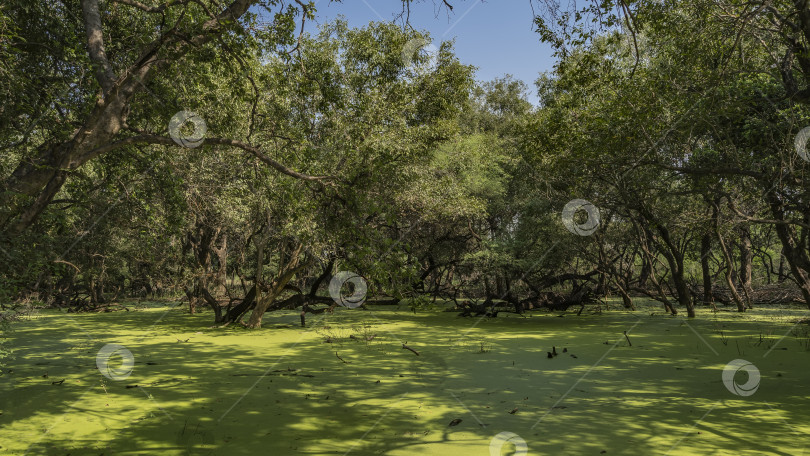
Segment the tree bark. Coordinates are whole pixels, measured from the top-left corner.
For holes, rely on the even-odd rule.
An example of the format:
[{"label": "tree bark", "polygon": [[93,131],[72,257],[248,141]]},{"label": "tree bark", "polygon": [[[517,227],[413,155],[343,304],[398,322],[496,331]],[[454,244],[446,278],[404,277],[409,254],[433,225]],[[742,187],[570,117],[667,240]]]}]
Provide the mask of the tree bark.
[{"label": "tree bark", "polygon": [[256,305],[247,323],[247,327],[256,329],[261,328],[262,318],[267,309],[280,294],[289,281],[301,270],[308,266],[308,263],[301,264],[301,254],[303,250],[303,244],[299,243],[288,259],[282,263],[278,275],[269,288],[267,295],[261,298],[257,290],[257,296]]},{"label": "tree bark", "polygon": [[745,303],[748,309],[752,308],[752,297],[753,293],[752,282],[753,258],[752,241],[751,239],[750,228],[746,223],[740,227],[740,242],[739,246],[740,258],[739,278],[745,299]]},{"label": "tree bark", "polygon": [[710,306],[713,302],[712,291],[712,277],[711,275],[709,258],[711,254],[711,235],[708,232],[701,237],[701,248],[700,252],[701,256],[701,264],[703,288],[703,303]]},{"label": "tree bark", "polygon": [[[659,297],[657,298],[663,305],[665,310],[673,315],[677,315],[677,311],[668,298],[663,288],[657,278],[653,263],[654,259],[647,243],[648,242],[646,238],[642,237],[640,243],[641,249],[649,267],[649,272],[648,279],[653,285],[657,291]],[[652,295],[647,292],[646,287],[644,288],[639,287],[639,290],[653,297]]]},{"label": "tree bark", "polygon": [[625,289],[625,288],[621,286],[618,279],[614,281],[618,291],[622,298],[624,307],[631,310],[635,311],[636,309],[633,303],[632,299]]},{"label": "tree bark", "polygon": [[766,195],[773,218],[781,222],[774,225],[775,231],[782,245],[783,251],[783,255],[793,275],[793,278],[799,287],[805,301],[805,305],[810,307],[810,260],[807,253],[807,246],[797,241],[796,236],[795,228],[785,221],[785,210],[784,205],[774,191],[768,191]]},{"label": "tree bark", "polygon": [[[96,78],[103,91],[92,107],[87,107],[88,114],[69,140],[56,144],[44,144],[38,148],[35,157],[22,161],[12,173],[0,185],[0,205],[4,210],[0,217],[0,224],[10,236],[17,236],[31,226],[60,190],[69,173],[96,157],[129,142],[125,140],[116,142],[115,138],[124,127],[131,101],[156,74],[193,48],[202,46],[226,30],[222,23],[238,20],[256,0],[235,0],[219,14],[202,24],[200,34],[193,36],[181,36],[172,29],[143,47],[138,58],[116,79],[106,55],[101,20],[97,0],[81,0],[89,56],[96,69]],[[19,196],[26,196],[34,198],[33,202],[20,200]],[[164,49],[166,55],[158,53]]]},{"label": "tree bark", "polygon": [[212,249],[217,257],[218,265],[217,271],[215,277],[215,282],[216,288],[214,292],[223,297],[226,293],[227,269],[227,244],[228,238],[227,233],[223,233],[221,237],[221,245],[218,247],[212,245]]},{"label": "tree bark", "polygon": [[739,312],[745,312],[746,307],[737,289],[732,277],[733,263],[729,250],[718,227],[716,225],[716,234],[718,238],[718,244],[720,247],[726,263],[726,270],[724,276],[730,292]]},{"label": "tree bark", "polygon": [[662,239],[664,245],[659,248],[670,266],[670,270],[677,295],[678,303],[687,308],[687,317],[692,318],[696,317],[694,306],[685,276],[684,265],[684,253],[673,243],[669,230],[660,223],[656,223],[656,228]]}]

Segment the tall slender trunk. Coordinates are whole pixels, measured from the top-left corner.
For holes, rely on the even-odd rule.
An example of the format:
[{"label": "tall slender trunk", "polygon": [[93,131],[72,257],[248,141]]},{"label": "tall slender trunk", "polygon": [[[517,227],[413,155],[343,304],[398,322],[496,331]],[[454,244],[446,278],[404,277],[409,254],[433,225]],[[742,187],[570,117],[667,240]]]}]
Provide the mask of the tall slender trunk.
[{"label": "tall slender trunk", "polygon": [[730,292],[739,312],[743,312],[747,309],[738,291],[732,276],[733,262],[728,249],[718,229],[717,233],[718,237],[718,244],[720,247],[726,263],[726,270],[724,276]]},{"label": "tall slender trunk", "polygon": [[[266,238],[266,236],[264,233],[254,238],[257,249],[256,257],[257,261],[254,281],[255,297],[256,306],[257,308],[263,303],[262,292],[264,253]],[[254,314],[251,315],[251,320],[256,320],[252,323],[257,327],[261,325],[261,315],[254,319],[253,316],[256,313],[254,309]],[[261,311],[262,315],[266,307],[266,305]]]},{"label": "tall slender trunk", "polygon": [[740,242],[739,246],[740,260],[739,277],[742,289],[745,296],[745,302],[748,309],[752,308],[752,300],[753,290],[752,285],[753,255],[750,228],[747,224],[743,224],[740,230]]},{"label": "tall slender trunk", "polygon": [[228,238],[227,233],[223,233],[221,237],[221,245],[218,247],[213,246],[213,250],[217,257],[218,263],[218,268],[215,277],[215,284],[216,286],[215,293],[221,296],[225,295],[227,291],[226,285],[227,281],[227,244]]},{"label": "tall slender trunk", "polygon": [[646,256],[642,255],[642,265],[641,270],[639,276],[639,284],[638,284],[640,288],[646,288],[647,282],[651,272],[651,264],[648,260]]},{"label": "tall slender trunk", "polygon": [[[645,263],[649,266],[649,273],[647,278],[653,285],[658,293],[658,300],[663,304],[665,311],[670,313],[673,315],[677,315],[677,311],[668,299],[665,291],[660,283],[657,279],[654,264],[654,259],[648,243],[649,241],[645,235],[650,234],[643,230],[639,229],[640,241],[640,245]],[[643,291],[645,289],[640,287]]]},{"label": "tall slender trunk", "polygon": [[694,305],[689,288],[684,276],[683,266],[681,258],[679,267],[676,271],[672,271],[673,275],[673,281],[678,297],[679,303],[687,309],[687,316],[693,319],[696,315]]},{"label": "tall slender trunk", "polygon": [[785,269],[785,259],[784,250],[781,250],[779,256],[779,263],[777,277],[777,281],[779,284],[783,283],[786,278]]},{"label": "tall slender trunk", "polygon": [[701,248],[700,252],[701,256],[701,263],[703,287],[703,302],[707,305],[711,305],[713,301],[712,288],[712,280],[710,268],[709,258],[711,254],[711,235],[708,232],[701,237]]},{"label": "tall slender trunk", "polygon": [[678,303],[687,308],[687,317],[692,318],[696,317],[694,305],[688,285],[685,278],[684,261],[683,257],[684,253],[678,249],[672,240],[669,230],[659,223],[656,227],[664,242],[664,246],[660,249],[669,264],[673,282],[677,295]]},{"label": "tall slender trunk", "polygon": [[733,276],[734,263],[733,261],[727,245],[720,229],[719,216],[720,210],[718,204],[714,203],[712,214],[714,225],[715,234],[717,238],[718,244],[723,255],[726,266],[724,277],[725,277],[726,283],[739,312],[744,312],[746,308],[740,295],[737,290]]}]

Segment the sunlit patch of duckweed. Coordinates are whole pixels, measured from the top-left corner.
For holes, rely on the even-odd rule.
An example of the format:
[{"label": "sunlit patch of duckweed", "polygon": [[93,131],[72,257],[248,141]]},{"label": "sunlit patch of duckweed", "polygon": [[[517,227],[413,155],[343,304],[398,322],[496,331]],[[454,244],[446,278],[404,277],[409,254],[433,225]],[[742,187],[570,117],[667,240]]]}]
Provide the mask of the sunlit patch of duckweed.
[{"label": "sunlit patch of duckweed", "polygon": [[[741,315],[734,312],[702,310],[694,320],[657,314],[657,305],[649,304],[636,312],[530,313],[525,317],[486,320],[473,329],[450,312],[416,312],[369,305],[369,310],[340,309],[309,329],[296,326],[297,312],[287,311],[266,315],[265,328],[257,332],[234,328],[211,329],[209,313],[190,315],[174,308],[154,328],[148,329],[166,309],[165,305],[119,313],[69,315],[43,310],[39,318],[17,322],[9,340],[16,352],[0,379],[0,453],[15,454],[115,454],[135,448],[147,454],[343,454],[356,444],[349,454],[487,454],[493,435],[509,431],[523,438],[531,454],[620,454],[631,445],[640,453],[655,454],[683,439],[669,454],[710,454],[745,442],[751,450],[764,453],[777,446],[786,454],[801,454],[796,435],[810,432],[810,401],[803,389],[810,380],[807,324],[800,323],[807,311],[797,308],[758,308]],[[94,357],[109,339],[131,350],[135,363],[130,377],[116,382],[99,374]],[[761,376],[754,395],[732,395],[723,383],[723,368],[738,358],[753,364]],[[732,386],[748,384],[745,371],[734,375]],[[751,426],[757,426],[757,439],[751,440]]]}]

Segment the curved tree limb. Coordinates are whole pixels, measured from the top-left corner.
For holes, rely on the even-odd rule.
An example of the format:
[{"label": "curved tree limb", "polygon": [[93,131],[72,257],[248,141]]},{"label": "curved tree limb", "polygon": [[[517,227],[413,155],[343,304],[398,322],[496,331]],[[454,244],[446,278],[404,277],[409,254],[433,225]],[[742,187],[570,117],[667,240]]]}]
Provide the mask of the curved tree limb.
[{"label": "curved tree limb", "polygon": [[[264,163],[282,173],[294,178],[305,181],[324,181],[336,179],[332,176],[313,176],[296,171],[286,166],[265,154],[260,148],[235,139],[213,137],[204,139],[202,144],[211,145],[221,145],[234,147],[245,151],[253,155]],[[171,146],[177,146],[176,142],[172,138],[153,134],[144,133],[113,142],[88,152],[88,159],[121,147],[134,144],[155,144]]]}]

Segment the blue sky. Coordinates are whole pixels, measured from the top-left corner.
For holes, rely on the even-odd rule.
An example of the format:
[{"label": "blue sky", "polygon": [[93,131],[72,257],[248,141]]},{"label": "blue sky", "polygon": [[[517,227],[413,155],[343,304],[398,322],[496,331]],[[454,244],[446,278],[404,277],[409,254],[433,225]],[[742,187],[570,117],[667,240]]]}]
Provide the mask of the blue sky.
[{"label": "blue sky", "polygon": [[[531,101],[536,104],[537,100],[533,84],[540,72],[550,70],[554,63],[550,46],[540,42],[538,34],[533,32],[532,21],[532,11],[528,0],[453,0],[454,11],[448,15],[446,8],[439,8],[440,0],[425,0],[411,6],[410,23],[416,30],[428,30],[434,40],[442,41],[455,40],[455,51],[461,62],[478,67],[476,78],[483,81],[508,74],[524,81],[529,87]],[[371,21],[392,20],[402,11],[402,0],[345,0],[341,3],[331,3],[326,0],[319,0],[317,4],[316,23],[323,23],[334,19],[339,15],[343,15],[351,26],[360,27]]]}]

